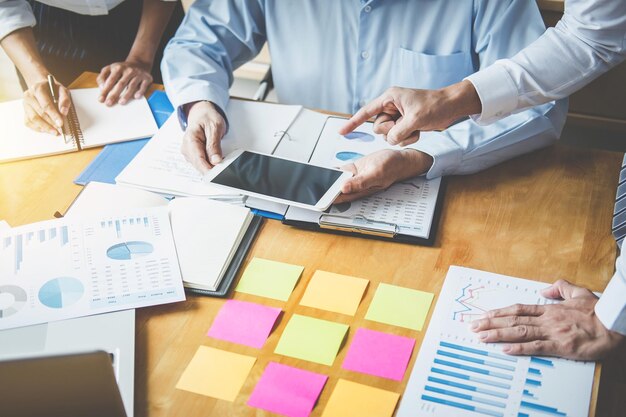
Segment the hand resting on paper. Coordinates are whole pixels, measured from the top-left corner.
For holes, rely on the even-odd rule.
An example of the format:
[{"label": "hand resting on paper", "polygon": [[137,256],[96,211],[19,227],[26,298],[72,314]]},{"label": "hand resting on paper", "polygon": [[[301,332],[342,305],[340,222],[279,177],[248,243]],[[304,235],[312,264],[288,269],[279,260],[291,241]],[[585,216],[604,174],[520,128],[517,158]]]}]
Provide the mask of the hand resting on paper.
[{"label": "hand resting on paper", "polygon": [[373,153],[341,167],[342,170],[352,172],[354,176],[343,185],[340,196],[334,202],[339,203],[358,199],[385,189],[399,181],[417,176],[429,170],[433,163],[433,158],[429,155],[413,149],[395,150],[386,149]]},{"label": "hand resting on paper", "polygon": [[37,131],[58,135],[62,132],[63,120],[69,110],[71,103],[69,90],[61,84],[55,81],[58,92],[57,98],[58,102],[56,106],[50,94],[50,88],[47,79],[33,83],[24,93],[23,102],[26,126]]},{"label": "hand resting on paper", "polygon": [[186,105],[186,110],[188,117],[188,125],[183,140],[181,151],[187,161],[203,174],[222,161],[223,157],[221,147],[221,141],[226,131],[226,122],[220,113],[211,102],[205,101],[200,101]]},{"label": "hand resting on paper", "polygon": [[543,305],[517,305],[488,312],[483,319],[476,320],[471,323],[472,331],[477,332],[480,340],[486,343],[504,342],[503,352],[514,355],[535,355],[554,356],[579,360],[595,360],[603,358],[623,344],[625,337],[604,327],[593,310],[598,298],[590,291],[560,279],[554,284],[541,292],[545,298],[564,300],[559,304]]},{"label": "hand resting on paper", "polygon": [[118,62],[105,66],[100,72],[97,78],[97,82],[100,89],[100,93],[99,101],[104,103],[108,106],[119,104],[123,105],[134,99],[138,99],[143,96],[152,83],[153,79],[150,70],[152,63],[128,60],[123,62]]}]

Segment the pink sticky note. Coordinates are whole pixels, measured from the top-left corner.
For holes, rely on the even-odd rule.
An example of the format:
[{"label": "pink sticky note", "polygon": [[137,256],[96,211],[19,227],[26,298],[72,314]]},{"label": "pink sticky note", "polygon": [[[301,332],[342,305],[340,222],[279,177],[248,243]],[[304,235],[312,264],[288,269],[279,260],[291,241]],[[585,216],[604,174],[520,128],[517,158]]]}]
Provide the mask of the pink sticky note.
[{"label": "pink sticky note", "polygon": [[341,368],[399,381],[403,379],[408,364],[415,344],[415,340],[410,338],[379,332],[363,328],[359,328],[356,333]]},{"label": "pink sticky note", "polygon": [[261,377],[247,403],[250,406],[262,409],[289,417],[308,417],[312,410],[327,380],[327,376],[299,369],[273,362],[270,362]]},{"label": "pink sticky note", "polygon": [[269,307],[253,303],[235,300],[228,300],[219,312],[213,323],[208,333],[208,336],[256,348],[262,348],[272,329],[282,309]]}]

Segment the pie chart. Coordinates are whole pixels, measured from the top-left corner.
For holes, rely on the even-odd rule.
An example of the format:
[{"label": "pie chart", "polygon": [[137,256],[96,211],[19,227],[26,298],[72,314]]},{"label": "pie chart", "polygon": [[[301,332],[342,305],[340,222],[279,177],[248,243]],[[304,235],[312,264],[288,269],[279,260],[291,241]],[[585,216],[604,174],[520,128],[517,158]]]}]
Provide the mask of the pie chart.
[{"label": "pie chart", "polygon": [[125,242],[111,246],[107,251],[107,256],[112,259],[123,261],[138,258],[149,255],[155,250],[151,243],[140,241],[131,241],[129,242]]},{"label": "pie chart", "polygon": [[351,161],[359,159],[359,158],[363,157],[363,155],[359,153],[350,151],[342,151],[335,154],[336,158],[341,161]]},{"label": "pie chart", "polygon": [[51,308],[58,309],[64,308],[72,305],[81,299],[84,293],[84,287],[81,281],[75,278],[67,277],[60,277],[48,281],[40,288],[38,295],[39,301],[44,305]]},{"label": "pie chart", "polygon": [[0,319],[8,317],[16,313],[26,304],[27,298],[27,293],[23,288],[13,285],[2,285],[0,288]]},{"label": "pie chart", "polygon": [[360,131],[354,131],[344,135],[345,139],[363,142],[371,142],[375,140],[374,136],[368,133]]}]

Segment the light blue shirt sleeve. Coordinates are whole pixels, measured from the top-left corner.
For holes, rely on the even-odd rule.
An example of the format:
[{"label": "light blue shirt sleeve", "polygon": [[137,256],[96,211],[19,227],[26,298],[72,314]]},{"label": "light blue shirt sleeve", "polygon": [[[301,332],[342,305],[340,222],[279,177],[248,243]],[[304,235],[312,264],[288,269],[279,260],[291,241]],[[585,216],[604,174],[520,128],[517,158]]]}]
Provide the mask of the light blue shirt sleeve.
[{"label": "light blue shirt sleeve", "polygon": [[16,30],[27,27],[33,27],[36,23],[36,21],[30,6],[25,0],[0,0],[0,41],[8,35]]},{"label": "light blue shirt sleeve", "polygon": [[228,88],[232,83],[234,70],[257,55],[266,41],[264,12],[260,2],[239,0],[229,1],[196,0],[187,13],[175,36],[169,43],[165,51],[161,67],[167,95],[176,108],[187,103],[204,100],[211,101],[225,112],[229,96]]},{"label": "light blue shirt sleeve", "polygon": [[[431,155],[435,161],[426,175],[429,179],[445,175],[470,174],[484,169],[516,156],[536,150],[554,143],[559,137],[567,116],[567,98],[556,102],[548,103],[517,114],[487,126],[481,126],[472,120],[462,122],[438,134],[428,136],[409,147]],[[527,1],[499,1],[495,2],[475,2],[474,33],[473,46],[478,57],[480,68],[484,68],[503,57],[512,56],[536,39],[545,29],[536,6],[530,8]]]}]

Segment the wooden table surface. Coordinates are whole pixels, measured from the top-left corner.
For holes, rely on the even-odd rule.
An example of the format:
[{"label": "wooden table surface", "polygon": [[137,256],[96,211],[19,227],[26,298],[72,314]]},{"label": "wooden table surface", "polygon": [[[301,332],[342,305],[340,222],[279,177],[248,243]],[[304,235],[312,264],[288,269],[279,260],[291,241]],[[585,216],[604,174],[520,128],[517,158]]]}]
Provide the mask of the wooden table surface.
[{"label": "wooden table surface", "polygon": [[[613,273],[616,250],[610,231],[612,210],[621,158],[619,153],[573,148],[557,145],[507,162],[474,175],[449,178],[435,247],[424,247],[299,230],[274,221],[265,222],[246,262],[255,256],[302,265],[305,270],[290,300],[282,302],[234,292],[232,297],[282,308],[285,312],[263,348],[258,350],[208,338],[206,334],[224,300],[190,295],[186,302],[137,310],[136,349],[135,416],[269,416],[267,412],[245,406],[246,402],[267,363],[274,361],[329,375],[329,380],[312,415],[319,417],[339,377],[402,393],[411,372],[399,383],[339,369],[356,328],[363,327],[415,338],[417,342],[411,361],[412,367],[424,333],[363,320],[378,283],[385,282],[438,294],[449,266],[457,265],[546,282],[564,278],[596,290],[603,290]],[[71,182],[100,150],[96,149],[58,156],[0,164],[0,217],[13,226],[52,218],[54,211],[64,212],[81,189]],[[258,357],[252,372],[234,404],[175,389],[179,377],[200,345],[212,346]],[[279,337],[293,312],[350,324],[349,334],[332,367],[284,357],[273,353]],[[297,305],[308,282],[316,269],[367,278],[371,281],[355,318]],[[72,87],[95,86],[95,74],[83,74]],[[590,415],[594,415],[600,373],[597,369]],[[13,139],[4,135],[2,140]]]}]

